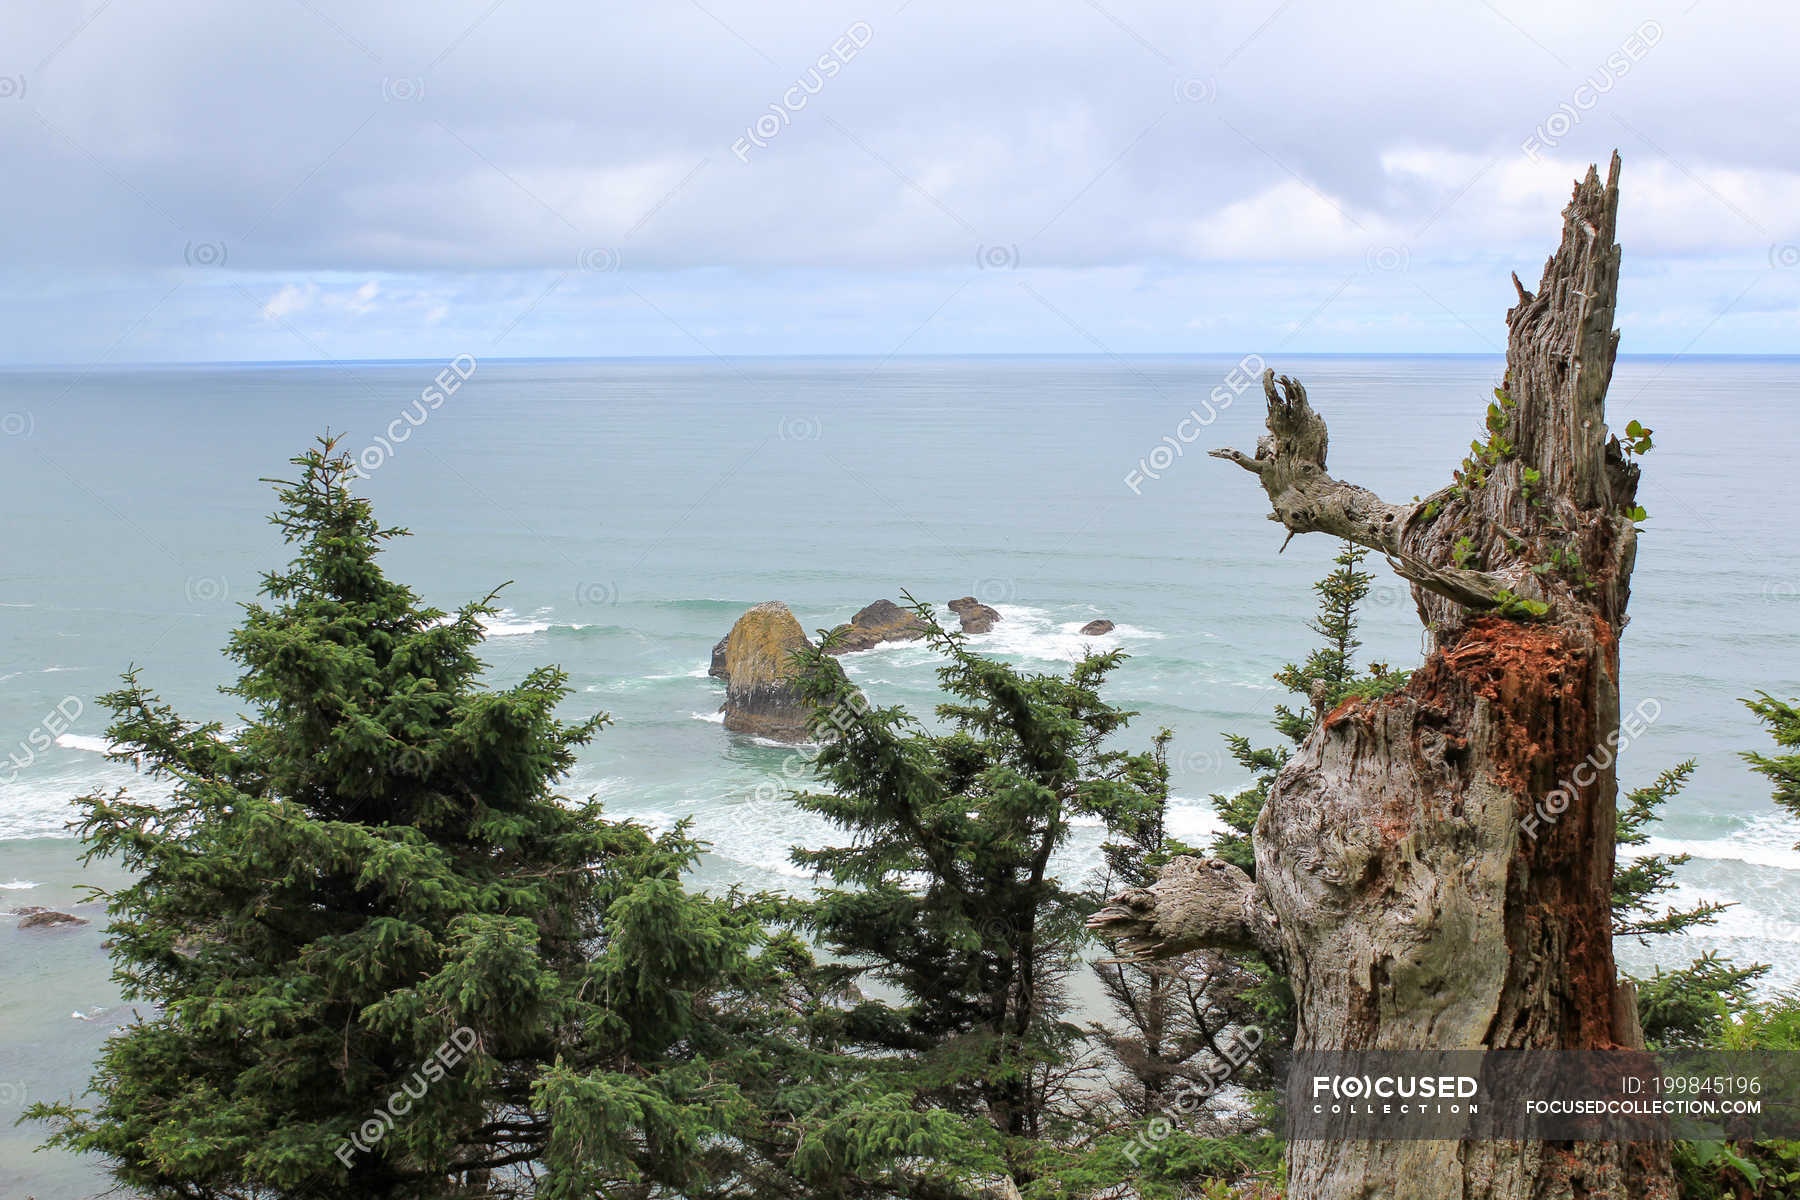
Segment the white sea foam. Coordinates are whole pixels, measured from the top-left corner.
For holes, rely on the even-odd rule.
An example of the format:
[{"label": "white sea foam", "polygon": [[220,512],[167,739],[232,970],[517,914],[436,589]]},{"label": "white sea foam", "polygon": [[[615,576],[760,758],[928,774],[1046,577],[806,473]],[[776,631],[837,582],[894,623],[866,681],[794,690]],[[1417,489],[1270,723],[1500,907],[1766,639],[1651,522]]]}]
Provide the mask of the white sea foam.
[{"label": "white sea foam", "polygon": [[[495,613],[479,619],[485,637],[492,638],[537,634],[545,632],[551,628],[551,623],[537,618],[546,610],[541,610],[528,619],[511,610],[502,608]],[[440,626],[452,624],[456,619],[455,614],[447,613],[435,622]]]},{"label": "white sea foam", "polygon": [[1622,854],[1635,857],[1645,854],[1688,854],[1695,860],[1740,862],[1755,866],[1800,872],[1800,849],[1795,848],[1800,839],[1800,821],[1778,814],[1767,814],[1751,818],[1742,829],[1726,837],[1703,839],[1682,839],[1653,836],[1643,847],[1623,849]]},{"label": "white sea foam", "polygon": [[[1047,610],[1025,605],[997,604],[992,606],[1001,616],[989,633],[970,635],[970,646],[986,655],[1071,663],[1089,653],[1131,648],[1132,644],[1164,638],[1166,634],[1126,624],[1118,624],[1108,633],[1095,636],[1084,635],[1080,631],[1093,617],[1071,620],[1059,620]],[[947,611],[943,621],[953,629],[958,619]]]},{"label": "white sea foam", "polygon": [[8,882],[0,883],[0,890],[28,890],[41,886],[37,882],[17,880]]},{"label": "white sea foam", "polygon": [[551,623],[541,620],[521,618],[510,610],[501,609],[500,612],[484,619],[482,625],[485,635],[491,638],[515,636],[524,636],[543,633],[551,629]]},{"label": "white sea foam", "polygon": [[1752,865],[1776,868],[1791,871],[1800,871],[1800,851],[1793,849],[1791,842],[1787,848],[1746,844],[1738,839],[1671,839],[1652,837],[1642,849],[1647,854],[1686,854],[1697,860],[1737,861]]},{"label": "white sea foam", "polygon": [[34,838],[69,838],[77,835],[67,825],[82,814],[73,801],[80,796],[126,788],[134,800],[156,805],[167,802],[173,785],[169,781],[148,779],[129,766],[93,757],[45,768],[41,765],[23,773],[4,789],[4,803],[0,803],[0,841]]},{"label": "white sea foam", "polygon": [[1165,824],[1168,834],[1189,845],[1201,849],[1206,848],[1215,837],[1225,832],[1226,827],[1213,808],[1209,799],[1197,799],[1181,797],[1171,797]]},{"label": "white sea foam", "polygon": [[723,724],[726,714],[721,710],[710,712],[690,712],[690,718],[716,724]]},{"label": "white sea foam", "polygon": [[756,735],[747,735],[749,740],[754,744],[765,747],[787,751],[798,751],[816,748],[823,743],[814,741],[788,742]]},{"label": "white sea foam", "polygon": [[58,736],[55,740],[56,744],[65,748],[99,754],[111,753],[116,746],[103,737],[66,733]]},{"label": "white sea foam", "polygon": [[[1800,923],[1772,913],[1753,900],[1745,899],[1719,914],[1715,925],[1694,930],[1700,936],[1746,939],[1770,943],[1800,944]],[[1686,885],[1680,885],[1659,899],[1670,907],[1690,908],[1704,900],[1719,900],[1723,898],[1711,892]]]}]

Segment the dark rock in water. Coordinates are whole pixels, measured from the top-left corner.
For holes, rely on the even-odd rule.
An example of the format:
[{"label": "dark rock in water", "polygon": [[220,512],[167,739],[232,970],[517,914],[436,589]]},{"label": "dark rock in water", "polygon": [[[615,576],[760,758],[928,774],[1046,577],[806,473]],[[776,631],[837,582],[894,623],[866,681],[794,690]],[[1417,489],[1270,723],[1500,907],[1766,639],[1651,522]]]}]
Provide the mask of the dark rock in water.
[{"label": "dark rock in water", "polygon": [[963,632],[976,634],[989,632],[995,623],[1001,620],[1001,615],[993,608],[979,602],[973,597],[969,596],[950,601],[948,607],[960,617]]},{"label": "dark rock in water", "polygon": [[771,601],[756,605],[738,619],[726,640],[726,667],[728,675],[724,725],[728,730],[785,741],[809,741],[811,711],[791,683],[793,651],[812,645],[786,604]]},{"label": "dark rock in water", "polygon": [[847,626],[840,626],[833,633],[839,633],[830,652],[837,654],[866,650],[887,642],[916,640],[925,636],[928,626],[917,613],[903,608],[883,598],[867,606],[855,614]]},{"label": "dark rock in water", "polygon": [[1099,636],[1110,632],[1116,627],[1112,621],[1104,619],[1097,619],[1088,623],[1081,628],[1080,633],[1087,636]]},{"label": "dark rock in water", "polygon": [[89,923],[85,918],[40,907],[29,907],[11,910],[13,914],[21,917],[18,927],[22,929],[85,925]]},{"label": "dark rock in water", "polygon": [[729,634],[718,641],[713,648],[708,672],[709,676],[720,679],[729,680],[729,671],[727,665],[727,651],[729,639]]}]

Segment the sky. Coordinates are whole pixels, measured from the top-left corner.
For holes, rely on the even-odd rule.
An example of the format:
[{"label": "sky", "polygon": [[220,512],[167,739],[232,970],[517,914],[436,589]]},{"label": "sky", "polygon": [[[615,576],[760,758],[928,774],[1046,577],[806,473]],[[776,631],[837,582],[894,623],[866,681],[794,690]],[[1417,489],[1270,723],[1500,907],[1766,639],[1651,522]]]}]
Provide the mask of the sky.
[{"label": "sky", "polygon": [[1742,0],[1627,4],[1532,0],[1374,1],[946,0],[669,0],[612,6],[569,0],[17,0],[0,15],[0,364],[399,358],[824,354],[1502,352],[1513,270],[1534,287],[1577,175],[1622,153],[1620,325],[1625,353],[1800,353],[1800,5]]}]

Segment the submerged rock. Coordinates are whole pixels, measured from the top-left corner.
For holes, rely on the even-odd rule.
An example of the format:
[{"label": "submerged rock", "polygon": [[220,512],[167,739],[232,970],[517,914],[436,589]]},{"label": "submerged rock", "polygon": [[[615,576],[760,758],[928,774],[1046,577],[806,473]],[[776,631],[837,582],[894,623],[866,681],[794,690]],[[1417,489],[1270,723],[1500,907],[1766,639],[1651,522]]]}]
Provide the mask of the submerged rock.
[{"label": "submerged rock", "polygon": [[855,614],[847,625],[838,627],[833,633],[841,632],[832,645],[831,652],[837,654],[866,650],[887,642],[916,640],[925,636],[928,626],[917,613],[903,608],[886,599],[881,599],[867,606]]},{"label": "submerged rock", "polygon": [[85,918],[40,907],[27,907],[12,910],[12,914],[21,917],[18,927],[22,929],[85,925],[89,923]]},{"label": "submerged rock", "polygon": [[1104,619],[1096,619],[1083,626],[1079,632],[1083,635],[1090,636],[1098,636],[1114,631],[1115,625],[1112,621]]},{"label": "submerged rock", "polygon": [[809,740],[811,711],[792,684],[793,666],[790,658],[795,650],[812,645],[786,604],[772,601],[756,605],[738,618],[726,640],[725,666],[728,676],[724,725],[729,730],[785,741]]},{"label": "submerged rock", "polygon": [[994,608],[978,602],[972,595],[949,601],[949,608],[959,616],[963,632],[976,634],[989,632],[995,623],[1001,620],[1001,616]]}]

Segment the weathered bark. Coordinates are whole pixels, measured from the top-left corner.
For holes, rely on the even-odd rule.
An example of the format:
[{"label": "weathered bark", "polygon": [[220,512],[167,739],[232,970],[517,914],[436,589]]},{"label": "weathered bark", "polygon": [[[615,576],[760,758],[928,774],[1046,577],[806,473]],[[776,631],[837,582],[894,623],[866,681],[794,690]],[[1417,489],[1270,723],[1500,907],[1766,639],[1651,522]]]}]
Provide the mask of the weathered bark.
[{"label": "weathered bark", "polygon": [[1150,887],[1127,891],[1089,920],[1123,951],[1119,961],[1141,962],[1205,948],[1256,951],[1278,962],[1282,953],[1279,932],[1266,901],[1244,870],[1223,861],[1183,857],[1172,860]]},{"label": "weathered bark", "polygon": [[[1297,382],[1265,376],[1270,430],[1253,456],[1216,450],[1258,476],[1288,534],[1322,531],[1380,550],[1409,581],[1433,650],[1402,692],[1378,700],[1351,699],[1325,715],[1279,776],[1255,830],[1256,879],[1248,894],[1199,893],[1188,884],[1211,873],[1174,865],[1156,887],[1124,895],[1094,923],[1137,957],[1181,953],[1200,945],[1261,944],[1249,930],[1273,929],[1299,1005],[1297,1049],[1588,1049],[1642,1045],[1630,994],[1617,984],[1610,937],[1616,793],[1612,751],[1619,730],[1618,631],[1623,627],[1634,553],[1636,472],[1604,425],[1604,399],[1618,340],[1612,326],[1619,262],[1615,238],[1618,156],[1604,184],[1592,168],[1564,212],[1563,238],[1535,296],[1522,289],[1507,317],[1510,334],[1498,438],[1464,464],[1455,483],[1421,502],[1399,507],[1326,474],[1327,430]],[[1569,1197],[1662,1200],[1674,1196],[1665,1151],[1608,1143],[1298,1141],[1289,1146],[1290,1196],[1297,1200],[1562,1200]],[[1200,918],[1196,903],[1221,910]]]}]

